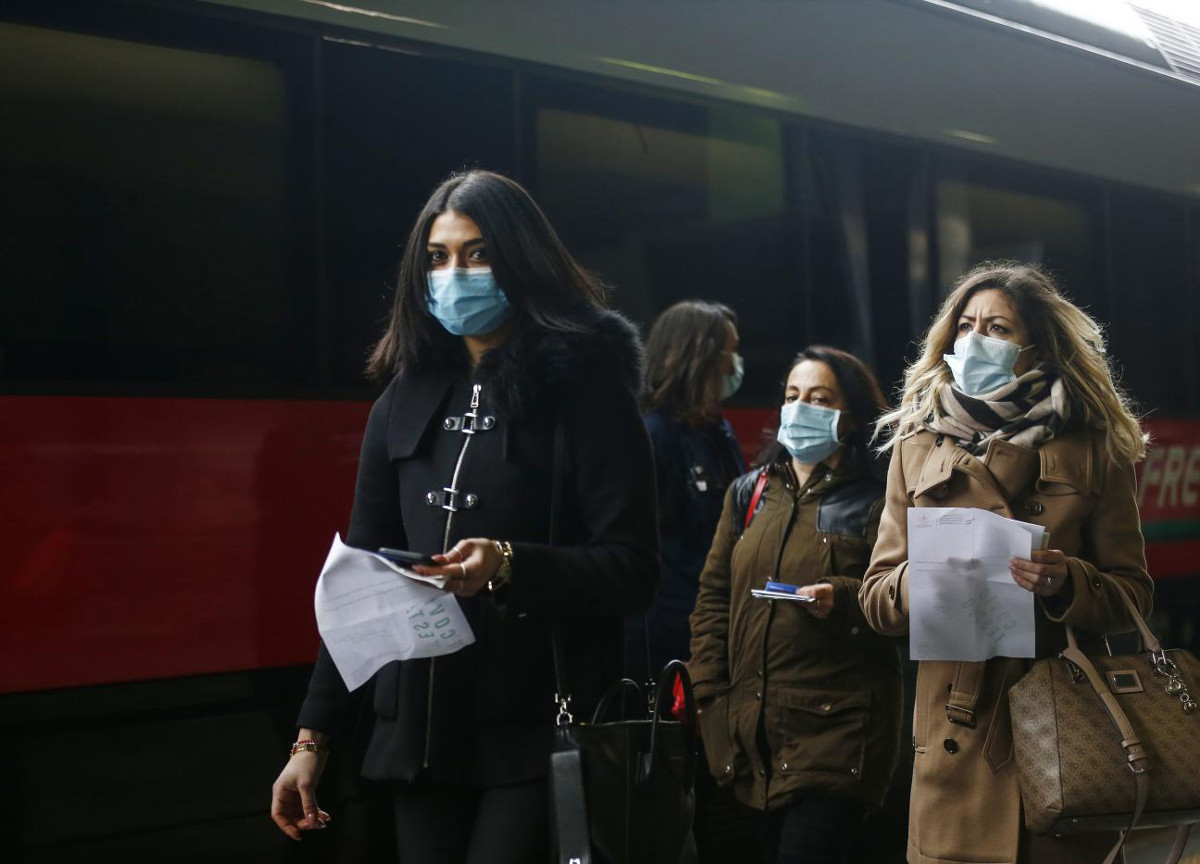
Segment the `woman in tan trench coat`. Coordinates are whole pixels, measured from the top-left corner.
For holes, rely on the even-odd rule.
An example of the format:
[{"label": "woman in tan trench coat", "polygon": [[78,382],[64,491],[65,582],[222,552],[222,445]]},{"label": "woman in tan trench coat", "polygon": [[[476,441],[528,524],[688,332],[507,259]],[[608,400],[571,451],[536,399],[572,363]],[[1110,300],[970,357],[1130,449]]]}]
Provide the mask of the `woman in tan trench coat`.
[{"label": "woman in tan trench coat", "polygon": [[[892,455],[879,537],[859,598],[868,621],[880,633],[900,635],[908,630],[906,510],[910,507],[976,507],[1047,527],[1052,548],[1010,563],[1013,580],[1036,595],[1036,657],[1055,656],[1065,644],[1064,622],[1094,634],[1132,629],[1120,595],[1130,596],[1144,615],[1150,611],[1153,584],[1147,574],[1135,492],[1134,462],[1144,455],[1144,436],[1110,373],[1098,324],[1063,297],[1048,276],[1031,266],[985,265],[964,276],[942,306],[923,343],[921,357],[907,370],[901,406],[884,420],[892,430]],[[1101,864],[1114,838],[1088,835],[1059,839],[1032,836],[1025,830],[1014,757],[1007,691],[1026,671],[1030,661],[996,657],[983,663],[922,661],[918,671],[913,743],[915,754],[907,859],[914,864],[1050,864]]]},{"label": "woman in tan trench coat", "polygon": [[[734,481],[726,495],[723,512],[701,577],[699,594],[693,615],[690,669],[701,709],[702,736],[712,775],[744,804],[764,812],[764,859],[782,864],[831,864],[843,862],[860,829],[864,812],[880,805],[888,788],[899,748],[900,664],[896,641],[875,634],[864,619],[856,596],[871,553],[884,492],[869,447],[869,427],[885,406],[876,380],[859,359],[837,349],[815,346],[799,354],[788,376],[777,448],[765,457],[766,473],[752,472]],[[813,602],[759,599],[750,590],[764,588],[767,580],[791,584]],[[760,495],[754,495],[761,475],[766,481]]]}]

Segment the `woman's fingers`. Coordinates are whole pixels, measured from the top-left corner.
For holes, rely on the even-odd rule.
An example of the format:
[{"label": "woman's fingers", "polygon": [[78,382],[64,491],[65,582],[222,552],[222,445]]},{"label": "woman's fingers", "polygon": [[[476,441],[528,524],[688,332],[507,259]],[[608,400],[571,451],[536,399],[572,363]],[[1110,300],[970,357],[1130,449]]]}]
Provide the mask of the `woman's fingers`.
[{"label": "woman's fingers", "polygon": [[1010,571],[1015,581],[1023,588],[1043,596],[1051,596],[1061,591],[1069,575],[1064,554],[1059,550],[1039,550],[1032,553],[1031,559],[1016,558],[1010,559]]},{"label": "woman's fingers", "polygon": [[280,830],[293,840],[299,841],[301,837],[297,824],[304,816],[298,795],[294,790],[281,788],[278,780],[272,790],[271,818]]},{"label": "woman's fingers", "polygon": [[824,583],[800,587],[798,594],[814,598],[811,602],[804,605],[807,611],[816,618],[821,619],[828,618],[833,612],[835,597],[833,586]]}]

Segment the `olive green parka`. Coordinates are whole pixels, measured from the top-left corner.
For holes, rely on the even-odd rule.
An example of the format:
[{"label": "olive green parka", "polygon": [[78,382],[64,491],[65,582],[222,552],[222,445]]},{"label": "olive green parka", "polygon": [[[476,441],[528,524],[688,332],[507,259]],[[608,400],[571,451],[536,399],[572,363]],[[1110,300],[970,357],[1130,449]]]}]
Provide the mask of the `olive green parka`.
[{"label": "olive green parka", "polygon": [[[710,769],[720,785],[732,785],[736,798],[752,808],[773,810],[807,794],[849,798],[873,809],[882,803],[896,765],[902,706],[900,660],[895,641],[874,633],[865,620],[856,597],[872,551],[882,504],[883,485],[846,458],[834,470],[818,464],[805,484],[798,484],[789,461],[770,466],[767,486],[749,527],[742,527],[758,472],[741,476],[730,488],[703,572],[693,616],[690,670],[701,709],[701,729]],[[803,586],[825,581],[836,589],[833,614],[821,621],[799,602],[755,599],[750,590],[763,588],[768,580]]]}]

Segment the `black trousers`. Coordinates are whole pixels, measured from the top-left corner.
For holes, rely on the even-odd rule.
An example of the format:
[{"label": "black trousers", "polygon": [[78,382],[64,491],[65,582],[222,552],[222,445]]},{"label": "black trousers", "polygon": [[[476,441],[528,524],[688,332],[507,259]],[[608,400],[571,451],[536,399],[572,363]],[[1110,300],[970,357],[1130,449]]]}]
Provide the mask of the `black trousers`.
[{"label": "black trousers", "polygon": [[510,786],[487,788],[443,786],[420,782],[399,789],[394,796],[395,821],[399,864],[545,864],[549,859],[548,819],[548,788],[545,779]]},{"label": "black trousers", "polygon": [[847,799],[809,796],[797,800],[766,815],[763,834],[763,860],[780,864],[846,864],[851,846],[855,841],[863,819],[864,809],[861,804]]}]

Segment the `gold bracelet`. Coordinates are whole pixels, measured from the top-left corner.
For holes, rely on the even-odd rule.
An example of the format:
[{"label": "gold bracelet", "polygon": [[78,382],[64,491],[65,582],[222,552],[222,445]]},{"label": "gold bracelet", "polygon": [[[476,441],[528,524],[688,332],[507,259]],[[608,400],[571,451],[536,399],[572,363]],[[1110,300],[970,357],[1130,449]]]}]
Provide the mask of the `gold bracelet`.
[{"label": "gold bracelet", "polygon": [[488,582],[489,591],[495,592],[510,582],[512,577],[512,567],[514,556],[511,542],[496,540],[494,543],[497,550],[502,557],[502,561],[496,573]]},{"label": "gold bracelet", "polygon": [[315,753],[324,752],[322,748],[319,746],[318,742],[312,739],[303,739],[292,744],[290,750],[290,757],[302,752],[313,752]]}]

